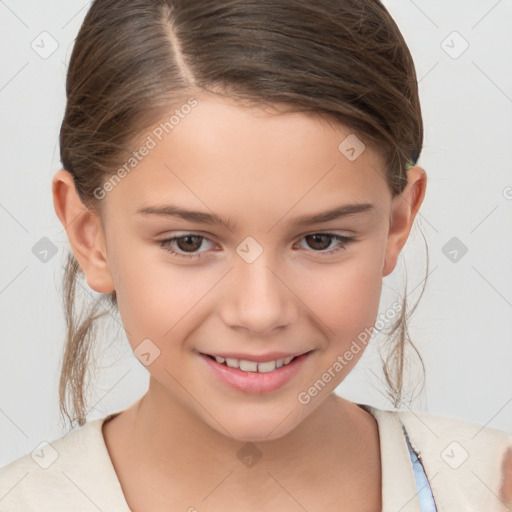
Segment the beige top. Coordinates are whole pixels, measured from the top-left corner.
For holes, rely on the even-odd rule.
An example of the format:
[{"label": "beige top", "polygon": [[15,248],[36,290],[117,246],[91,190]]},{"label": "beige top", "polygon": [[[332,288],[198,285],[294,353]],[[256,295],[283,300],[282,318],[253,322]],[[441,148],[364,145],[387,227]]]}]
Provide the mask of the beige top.
[{"label": "beige top", "polygon": [[[363,404],[358,404],[375,417],[378,423],[381,451],[383,512],[421,512],[417,486],[403,429],[405,427],[412,447],[423,464],[438,512],[512,512],[511,504],[507,507],[499,497],[502,487],[504,457],[508,448],[512,460],[512,435],[505,432],[454,418],[416,411],[386,411]],[[41,448],[14,461],[0,469],[0,512],[130,512],[106,447],[101,428],[103,422],[120,413],[113,413],[101,419],[93,420]]]}]

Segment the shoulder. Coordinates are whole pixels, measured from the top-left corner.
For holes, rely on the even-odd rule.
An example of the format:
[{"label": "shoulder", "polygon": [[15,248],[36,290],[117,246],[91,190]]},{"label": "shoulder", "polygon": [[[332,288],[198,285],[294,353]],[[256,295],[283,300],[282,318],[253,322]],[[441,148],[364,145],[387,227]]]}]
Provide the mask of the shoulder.
[{"label": "shoulder", "polygon": [[60,438],[49,443],[43,443],[31,453],[25,455],[0,468],[0,512],[19,510],[44,512],[49,511],[55,512],[67,510],[97,510],[96,506],[104,502],[104,498],[113,482],[118,482],[108,456],[101,431],[101,426],[105,418],[90,421]]},{"label": "shoulder", "polygon": [[401,423],[405,428],[413,445],[416,445],[419,451],[427,451],[434,452],[445,465],[451,467],[461,467],[468,461],[468,466],[484,468],[491,465],[496,468],[501,466],[512,449],[512,434],[507,432],[461,418],[419,411],[402,411],[397,413]]},{"label": "shoulder", "polygon": [[467,510],[473,510],[476,503],[486,504],[486,510],[499,511],[512,510],[512,434],[507,432],[461,418],[421,411],[377,411],[383,417],[393,415],[404,428],[413,449],[417,454],[430,481],[434,493],[441,502],[440,510],[459,510],[461,503],[467,503]]},{"label": "shoulder", "polygon": [[[465,446],[474,450],[485,450],[488,456],[492,453],[500,453],[505,454],[512,445],[512,434],[507,432],[461,418],[417,410],[407,410],[391,411],[371,407],[372,412],[381,423],[389,422],[392,417],[395,423],[403,425],[409,436],[410,441],[414,440],[418,446],[424,449],[436,449],[449,447],[452,443],[459,444],[461,448]],[[457,449],[454,444],[451,449]]]},{"label": "shoulder", "polygon": [[464,437],[469,436],[472,438],[482,435],[482,438],[508,441],[512,440],[512,434],[508,432],[477,423],[463,418],[417,410],[405,410],[400,411],[387,411],[398,415],[402,423],[406,423],[412,428],[418,428],[425,433],[434,429],[438,431],[440,435],[446,434],[449,435],[455,431]]}]

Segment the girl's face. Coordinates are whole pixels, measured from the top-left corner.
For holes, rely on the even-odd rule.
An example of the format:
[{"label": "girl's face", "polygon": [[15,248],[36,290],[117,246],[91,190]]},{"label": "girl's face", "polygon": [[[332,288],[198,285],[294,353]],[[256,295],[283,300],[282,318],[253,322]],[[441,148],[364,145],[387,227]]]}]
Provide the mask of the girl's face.
[{"label": "girl's face", "polygon": [[[141,136],[147,150],[138,151],[138,164],[105,194],[103,220],[107,270],[117,294],[119,309],[132,348],[151,374],[149,393],[158,398],[163,411],[184,410],[223,434],[242,440],[268,440],[281,437],[299,424],[320,405],[354,367],[364,350],[377,316],[383,276],[392,272],[415,215],[410,205],[418,207],[424,195],[421,186],[416,197],[392,199],[379,157],[369,149],[363,149],[350,131],[298,112],[274,116],[204,96],[165,132],[161,126]],[[240,359],[265,361],[308,353],[288,366],[266,373],[249,373],[224,367],[202,354],[231,355]],[[325,215],[325,219],[307,220],[337,210],[341,212],[352,204],[353,214]],[[147,213],[150,209],[166,211],[161,213]]]}]

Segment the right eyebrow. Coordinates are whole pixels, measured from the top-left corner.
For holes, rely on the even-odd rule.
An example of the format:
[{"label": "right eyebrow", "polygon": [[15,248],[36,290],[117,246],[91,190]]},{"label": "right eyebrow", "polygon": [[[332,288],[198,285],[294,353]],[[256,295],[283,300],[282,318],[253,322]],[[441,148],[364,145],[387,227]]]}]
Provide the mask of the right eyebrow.
[{"label": "right eyebrow", "polygon": [[201,211],[187,210],[174,205],[165,205],[161,206],[149,206],[143,207],[137,210],[136,213],[142,215],[150,215],[170,217],[178,217],[191,222],[202,223],[206,224],[223,225],[232,231],[234,227],[233,224],[228,220],[222,218],[215,214]]}]

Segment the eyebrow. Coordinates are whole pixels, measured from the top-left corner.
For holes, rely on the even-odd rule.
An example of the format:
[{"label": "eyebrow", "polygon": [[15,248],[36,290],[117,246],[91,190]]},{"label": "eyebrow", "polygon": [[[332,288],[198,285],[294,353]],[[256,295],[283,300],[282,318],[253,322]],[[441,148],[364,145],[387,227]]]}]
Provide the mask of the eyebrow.
[{"label": "eyebrow", "polygon": [[[192,222],[216,225],[223,225],[232,231],[235,226],[228,220],[224,219],[213,213],[198,211],[188,210],[172,205],[167,205],[163,206],[148,206],[137,209],[136,214],[147,216],[151,215],[169,217],[178,217],[188,221]],[[371,212],[375,211],[374,205],[370,203],[354,203],[342,205],[330,210],[326,210],[319,213],[301,216],[293,219],[291,223],[296,226],[309,225],[332,221],[344,217],[361,213]]]}]

